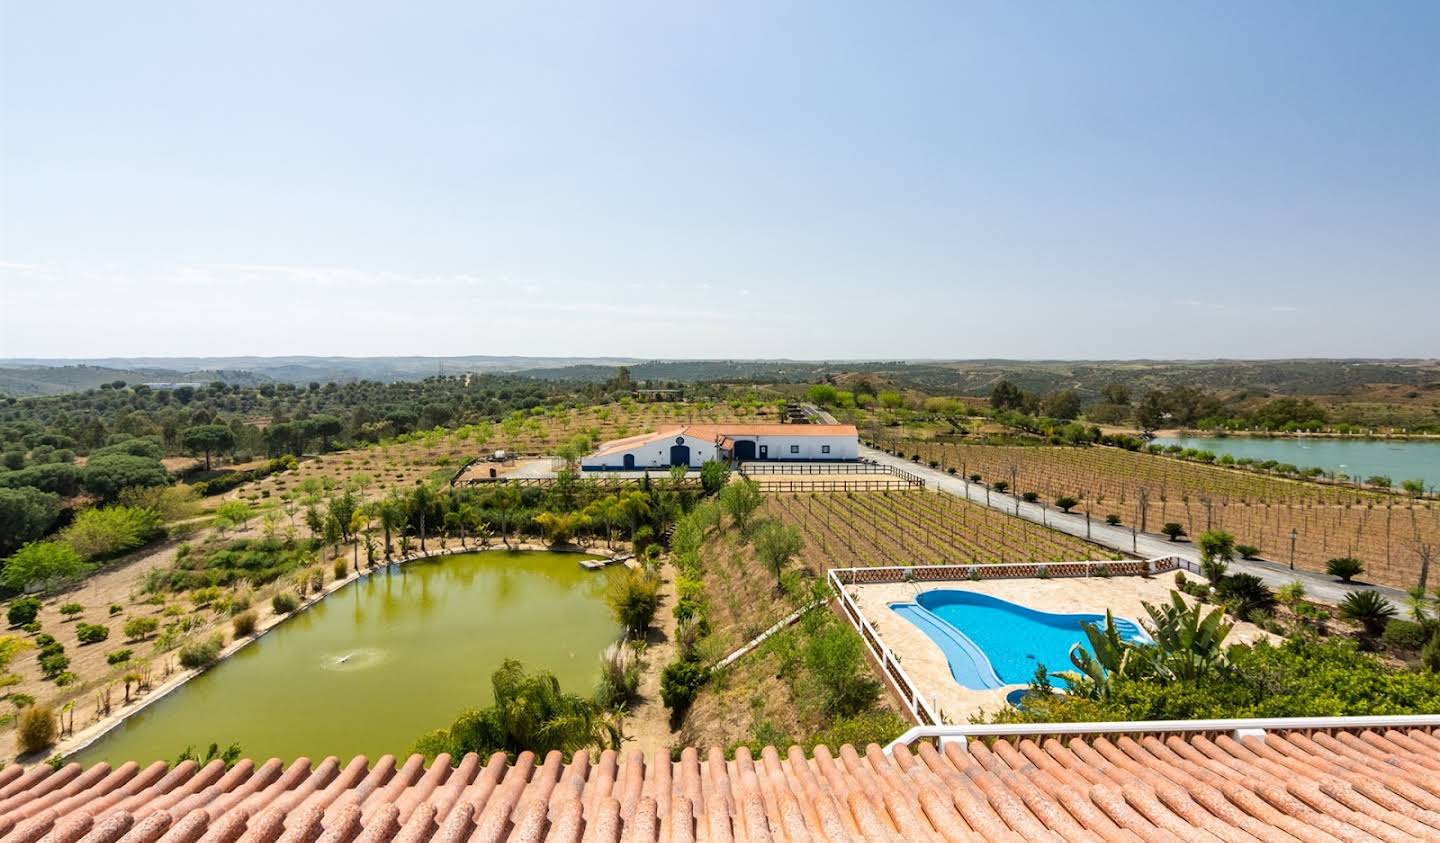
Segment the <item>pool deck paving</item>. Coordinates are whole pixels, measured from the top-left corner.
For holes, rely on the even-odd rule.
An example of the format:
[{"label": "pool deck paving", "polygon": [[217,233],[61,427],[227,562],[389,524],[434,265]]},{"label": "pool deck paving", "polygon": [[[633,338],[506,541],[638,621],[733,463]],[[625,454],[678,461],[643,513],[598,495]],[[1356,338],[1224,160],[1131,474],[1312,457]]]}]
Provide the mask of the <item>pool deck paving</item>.
[{"label": "pool deck paving", "polygon": [[[1160,534],[1140,533],[1135,535],[1126,527],[1114,527],[1092,518],[1088,526],[1084,514],[1068,514],[1005,494],[991,491],[987,497],[986,487],[864,445],[859,450],[861,458],[904,470],[922,477],[931,487],[991,508],[999,510],[1121,552],[1146,558],[1177,556],[1199,565],[1199,550],[1190,542],[1173,542]],[[1401,590],[1377,585],[1344,584],[1323,573],[1298,569],[1292,571],[1285,565],[1262,560],[1235,560],[1230,565],[1230,572],[1255,574],[1273,589],[1297,580],[1304,584],[1307,598],[1337,606],[1351,591],[1375,590],[1398,607],[1403,607],[1405,595]]]},{"label": "pool deck paving", "polygon": [[[1054,613],[1103,613],[1107,607],[1118,617],[1137,621],[1148,616],[1142,604],[1169,603],[1172,587],[1168,577],[1133,577],[993,580],[975,582],[966,580],[855,585],[846,587],[919,690],[947,723],[964,724],[976,715],[992,714],[1005,706],[1005,695],[1027,686],[1023,682],[997,689],[977,690],[962,686],[953,678],[946,654],[928,635],[889,608],[891,603],[912,602],[922,592],[940,589],[970,591],[995,597],[1036,610]],[[1227,640],[1231,643],[1250,643],[1275,637],[1251,624],[1239,621]],[[1051,673],[1071,669],[1069,664],[1047,666]]]}]

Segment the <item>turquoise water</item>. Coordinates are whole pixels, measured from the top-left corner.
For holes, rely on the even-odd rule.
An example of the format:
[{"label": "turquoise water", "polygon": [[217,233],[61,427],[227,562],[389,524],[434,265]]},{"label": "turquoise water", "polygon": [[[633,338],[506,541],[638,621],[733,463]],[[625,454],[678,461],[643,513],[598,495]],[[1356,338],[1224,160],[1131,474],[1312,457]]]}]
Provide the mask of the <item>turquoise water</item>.
[{"label": "turquoise water", "polygon": [[[892,604],[891,608],[927,634],[945,653],[956,681],[965,687],[980,690],[1030,682],[1039,663],[1051,672],[1073,669],[1068,655],[1075,644],[1088,645],[1081,622],[1104,623],[1103,613],[1057,614],[1043,612],[975,592],[952,590],[934,590],[919,594],[915,603]],[[1144,641],[1149,639],[1133,621],[1116,617],[1115,626],[1125,640]],[[1055,680],[1062,687],[1064,680]]]},{"label": "turquoise water", "polygon": [[1202,437],[1157,437],[1153,442],[1160,445],[1174,445],[1259,460],[1271,459],[1303,468],[1320,467],[1329,472],[1339,472],[1362,479],[1375,475],[1389,476],[1397,487],[1402,480],[1422,479],[1427,487],[1440,486],[1440,442],[1310,438]]}]

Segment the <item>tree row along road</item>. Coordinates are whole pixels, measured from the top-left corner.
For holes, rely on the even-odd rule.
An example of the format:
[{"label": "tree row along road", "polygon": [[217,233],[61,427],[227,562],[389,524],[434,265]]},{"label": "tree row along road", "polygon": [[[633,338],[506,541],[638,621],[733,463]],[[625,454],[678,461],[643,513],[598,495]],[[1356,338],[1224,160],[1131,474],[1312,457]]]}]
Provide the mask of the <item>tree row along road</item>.
[{"label": "tree row along road", "polygon": [[[1190,543],[1169,541],[1165,536],[1151,533],[1133,534],[1129,527],[1113,527],[1093,518],[1088,527],[1084,514],[1070,514],[993,491],[987,491],[986,487],[862,445],[859,452],[862,458],[908,471],[922,477],[934,488],[1060,531],[1113,549],[1147,558],[1172,555],[1187,559],[1199,565],[1199,550]],[[1254,573],[1272,588],[1298,580],[1305,585],[1307,596],[1321,602],[1337,604],[1358,586],[1339,583],[1327,575],[1298,569],[1292,572],[1284,565],[1252,560],[1236,560],[1230,565],[1232,572]],[[1379,586],[1359,586],[1378,591],[1399,606],[1404,596],[1400,590]]]}]

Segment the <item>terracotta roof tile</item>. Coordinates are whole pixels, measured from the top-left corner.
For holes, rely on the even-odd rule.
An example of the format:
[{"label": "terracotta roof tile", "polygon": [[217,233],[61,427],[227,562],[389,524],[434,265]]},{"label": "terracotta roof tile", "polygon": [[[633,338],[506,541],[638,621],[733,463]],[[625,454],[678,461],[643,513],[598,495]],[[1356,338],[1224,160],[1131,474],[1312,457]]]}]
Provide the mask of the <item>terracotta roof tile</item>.
[{"label": "terracotta roof tile", "polygon": [[766,747],[757,758],[742,748],[732,760],[686,747],[674,763],[665,755],[605,752],[597,757],[521,754],[515,760],[442,757],[427,767],[420,758],[334,759],[205,764],[36,767],[0,769],[0,843],[284,843],[572,841],[576,843],[798,843],[808,841],[955,843],[962,841],[1263,841],[1267,843],[1440,840],[1440,739],[1424,729],[1347,733],[1271,732],[1262,736],[1151,735],[1014,741],[897,747],[889,757],[877,748],[817,748],[812,756]]}]

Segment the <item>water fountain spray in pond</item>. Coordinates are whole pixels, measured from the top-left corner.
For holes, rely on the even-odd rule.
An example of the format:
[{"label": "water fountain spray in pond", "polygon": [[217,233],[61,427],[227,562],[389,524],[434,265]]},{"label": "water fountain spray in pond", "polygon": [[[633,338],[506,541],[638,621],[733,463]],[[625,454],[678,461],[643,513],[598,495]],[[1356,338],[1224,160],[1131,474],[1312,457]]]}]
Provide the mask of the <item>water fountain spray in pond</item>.
[{"label": "water fountain spray in pond", "polygon": [[385,658],[385,652],[378,648],[359,648],[336,654],[328,654],[323,657],[321,667],[326,670],[348,672],[367,670],[383,662]]}]

